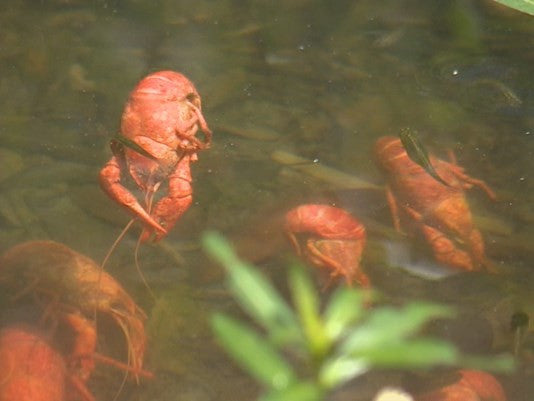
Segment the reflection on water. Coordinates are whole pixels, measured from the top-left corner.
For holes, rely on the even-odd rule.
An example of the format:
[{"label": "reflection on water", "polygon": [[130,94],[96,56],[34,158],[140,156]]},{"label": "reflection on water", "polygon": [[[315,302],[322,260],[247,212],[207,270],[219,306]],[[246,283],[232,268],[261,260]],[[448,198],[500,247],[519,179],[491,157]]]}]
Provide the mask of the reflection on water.
[{"label": "reflection on water", "polygon": [[[209,264],[199,250],[198,237],[205,228],[216,229],[232,237],[242,253],[252,257],[277,281],[284,281],[284,260],[291,252],[277,226],[285,211],[301,202],[332,202],[353,212],[368,226],[367,268],[377,287],[395,299],[422,297],[453,301],[470,312],[487,314],[500,340],[506,333],[506,319],[519,309],[532,312],[534,301],[528,287],[532,282],[533,241],[533,142],[532,19],[484,1],[444,1],[338,2],[298,1],[276,5],[270,2],[222,1],[179,2],[61,1],[5,1],[0,16],[0,238],[1,250],[30,239],[54,239],[100,261],[129,218],[102,194],[95,181],[99,170],[110,155],[108,140],[117,132],[120,115],[129,91],[142,76],[159,69],[177,69],[192,79],[202,97],[204,113],[214,133],[214,145],[193,167],[194,203],[162,245],[144,246],[139,254],[142,268],[157,298],[151,299],[134,268],[133,251],[139,230],[130,232],[110,261],[109,269],[149,313],[149,365],[157,378],[140,386],[127,385],[118,399],[252,400],[258,389],[232,365],[212,341],[205,318],[216,309],[235,307],[222,289],[220,268]],[[418,130],[426,144],[439,155],[453,148],[461,165],[478,177],[483,177],[499,195],[495,204],[474,193],[467,194],[474,214],[486,240],[489,257],[511,276],[470,280],[464,291],[456,290],[464,274],[439,282],[439,296],[429,291],[427,281],[387,265],[383,241],[396,240],[383,194],[378,190],[341,188],[335,179],[319,179],[301,169],[272,161],[273,152],[287,152],[379,186],[384,182],[369,155],[373,143],[381,135],[394,135],[406,125]],[[503,381],[512,400],[528,400],[534,392],[526,377],[532,374],[532,347],[529,366]],[[98,399],[109,398],[98,389],[117,388],[96,374],[94,389]],[[356,386],[335,399],[358,399]]]}]

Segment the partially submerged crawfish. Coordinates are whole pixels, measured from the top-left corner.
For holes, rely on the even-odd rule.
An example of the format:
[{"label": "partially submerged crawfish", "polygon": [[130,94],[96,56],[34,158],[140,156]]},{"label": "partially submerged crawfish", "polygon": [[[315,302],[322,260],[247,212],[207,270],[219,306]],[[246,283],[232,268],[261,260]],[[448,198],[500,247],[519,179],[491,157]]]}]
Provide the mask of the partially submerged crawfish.
[{"label": "partially submerged crawfish", "polygon": [[419,395],[414,399],[418,401],[506,401],[507,399],[504,391],[501,385],[493,375],[482,371],[464,369],[459,371],[459,380],[451,384],[424,394]]},{"label": "partially submerged crawfish", "polygon": [[286,232],[297,253],[316,266],[329,269],[331,277],[344,276],[346,281],[350,286],[354,280],[362,287],[368,287],[370,283],[368,277],[360,268],[360,262],[366,239],[365,227],[345,210],[326,205],[305,204],[297,207],[289,211],[286,215]]},{"label": "partially submerged crawfish", "polygon": [[379,139],[375,145],[375,155],[377,163],[386,175],[387,182],[386,193],[395,228],[400,232],[401,222],[420,231],[431,247],[436,260],[450,267],[472,271],[484,269],[493,270],[485,255],[483,239],[478,229],[474,226],[470,209],[463,191],[478,185],[493,201],[496,197],[494,193],[483,181],[473,178],[466,174],[463,169],[455,164],[454,160],[447,162],[430,155],[430,161],[438,174],[449,186],[440,183],[409,158],[399,138],[386,136]]},{"label": "partially submerged crawfish", "polygon": [[[193,84],[182,74],[171,71],[161,71],[149,75],[140,81],[131,93],[122,115],[121,128],[121,135],[141,148],[144,152],[140,152],[129,146],[112,146],[114,155],[100,171],[100,183],[103,190],[113,199],[145,224],[141,240],[146,241],[155,233],[156,240],[163,238],[192,203],[192,192],[190,163],[197,160],[197,152],[210,146],[211,132],[201,112],[201,99]],[[140,204],[132,193],[121,184],[121,170],[127,168],[132,178],[145,195],[144,206]],[[154,194],[163,182],[168,179],[168,194],[162,198],[153,206],[152,201]],[[204,141],[199,140],[196,136],[199,129],[204,133]]]},{"label": "partially submerged crawfish", "polygon": [[85,385],[84,381],[75,376],[70,374],[66,367],[63,357],[46,339],[43,335],[28,327],[20,326],[11,326],[0,330],[0,401],[67,401],[81,398],[85,401],[94,401],[93,397]]},{"label": "partially submerged crawfish", "polygon": [[86,380],[94,367],[93,356],[97,341],[93,318],[96,312],[108,315],[113,319],[123,332],[127,346],[130,369],[136,376],[143,373],[142,369],[146,338],[144,328],[145,314],[115,279],[105,272],[91,259],[74,251],[62,244],[51,241],[32,241],[13,246],[0,257],[0,284],[12,299],[18,299],[27,293],[36,294],[63,321],[71,327],[76,336],[69,362],[78,372],[78,376]]}]

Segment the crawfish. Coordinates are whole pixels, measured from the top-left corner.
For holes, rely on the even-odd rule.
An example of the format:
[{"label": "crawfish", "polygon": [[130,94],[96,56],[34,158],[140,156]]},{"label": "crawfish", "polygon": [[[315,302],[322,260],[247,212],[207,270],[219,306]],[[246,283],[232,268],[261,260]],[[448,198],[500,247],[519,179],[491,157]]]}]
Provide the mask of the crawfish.
[{"label": "crawfish", "polygon": [[459,370],[459,380],[454,383],[416,397],[416,401],[506,401],[506,395],[501,385],[494,376],[482,371],[472,370]]},{"label": "crawfish", "polygon": [[[124,146],[115,142],[112,148],[114,155],[100,171],[100,184],[105,193],[145,224],[141,239],[146,242],[154,232],[156,240],[163,238],[192,203],[192,181],[190,163],[197,161],[197,152],[209,147],[211,140],[211,132],[201,111],[201,99],[193,84],[182,74],[172,71],[160,71],[151,74],[141,80],[131,93],[124,109],[121,122],[121,136],[136,146]],[[146,197],[143,207],[131,192],[121,184],[121,171],[126,169]],[[153,207],[152,202],[154,194],[165,180],[168,180],[168,194],[160,199]],[[204,134],[204,142],[195,136],[200,129]]]},{"label": "crawfish", "polygon": [[69,373],[61,353],[52,346],[43,335],[31,328],[23,326],[11,326],[0,331],[0,401],[67,401],[81,398],[86,401],[94,401],[93,397],[85,386],[85,383],[76,376]]},{"label": "crawfish", "polygon": [[442,184],[409,158],[399,138],[386,136],[379,139],[375,145],[375,157],[378,165],[385,173],[387,182],[386,193],[395,228],[401,231],[401,215],[403,224],[411,228],[415,227],[421,233],[430,246],[436,259],[441,263],[450,267],[472,271],[484,269],[493,270],[485,255],[484,244],[481,233],[474,225],[471,212],[463,190],[476,186],[484,190],[490,199],[496,200],[494,192],[482,181],[469,176],[452,159],[450,163],[429,154],[430,161],[437,173],[449,186]]},{"label": "crawfish", "polygon": [[361,255],[366,241],[365,227],[347,212],[342,209],[326,205],[305,204],[290,210],[286,215],[285,229],[288,236],[297,253],[313,264],[319,267],[330,269],[332,278],[339,275],[344,276],[350,286],[354,280],[363,287],[368,287],[370,283],[368,277],[360,268]]},{"label": "crawfish", "polygon": [[102,270],[94,261],[62,244],[52,241],[30,241],[15,246],[7,250],[0,258],[0,283],[14,300],[29,292],[43,298],[47,305],[58,306],[58,317],[71,327],[76,336],[70,360],[71,364],[78,370],[78,376],[86,380],[94,367],[93,357],[96,340],[96,334],[93,319],[97,311],[110,316],[123,332],[128,350],[128,361],[135,375],[143,374],[142,368],[146,339],[144,328],[145,314],[114,278]]}]

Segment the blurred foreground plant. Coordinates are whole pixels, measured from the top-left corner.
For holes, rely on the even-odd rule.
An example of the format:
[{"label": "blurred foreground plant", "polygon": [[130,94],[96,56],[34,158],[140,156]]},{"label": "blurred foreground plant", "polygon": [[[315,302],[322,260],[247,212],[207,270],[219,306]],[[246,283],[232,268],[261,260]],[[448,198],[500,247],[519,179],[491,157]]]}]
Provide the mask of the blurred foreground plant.
[{"label": "blurred foreground plant", "polygon": [[510,8],[527,13],[534,16],[534,2],[531,0],[494,0]]},{"label": "blurred foreground plant", "polygon": [[[462,356],[451,343],[437,339],[413,336],[430,319],[451,317],[454,313],[448,307],[422,302],[410,303],[401,308],[382,306],[370,308],[366,306],[371,294],[367,291],[341,287],[331,297],[324,309],[320,310],[317,292],[308,276],[300,266],[292,266],[289,272],[289,282],[294,305],[293,310],[282,297],[254,267],[240,260],[222,237],[214,233],[207,233],[203,239],[204,249],[216,260],[224,266],[228,274],[228,287],[241,306],[266,332],[260,332],[250,325],[220,313],[215,314],[212,319],[212,326],[220,343],[246,371],[262,384],[266,391],[260,401],[320,401],[333,389],[373,368],[423,368],[437,365],[446,366],[478,367],[487,370],[511,370],[514,361],[506,356],[491,358]],[[292,354],[291,360],[298,370],[284,358],[281,351]]]}]

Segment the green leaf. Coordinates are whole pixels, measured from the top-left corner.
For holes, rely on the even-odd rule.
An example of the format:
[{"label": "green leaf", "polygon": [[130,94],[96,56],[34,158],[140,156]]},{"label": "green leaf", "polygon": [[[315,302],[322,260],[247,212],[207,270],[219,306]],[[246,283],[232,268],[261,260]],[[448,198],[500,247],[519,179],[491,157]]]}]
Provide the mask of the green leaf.
[{"label": "green leaf", "polygon": [[295,380],[295,376],[291,367],[278,353],[274,346],[260,336],[249,327],[230,317],[220,314],[215,314],[212,318],[212,326],[215,333],[220,342],[225,349],[237,362],[242,367],[250,374],[267,387],[277,389],[284,389]]},{"label": "green leaf", "polygon": [[326,333],[332,341],[336,340],[345,332],[348,327],[360,318],[364,309],[364,292],[353,289],[350,289],[346,287],[340,287],[333,295],[326,308],[324,315],[325,327]]},{"label": "green leaf", "polygon": [[327,389],[332,389],[337,387],[350,380],[367,372],[370,367],[368,363],[361,358],[354,358],[348,355],[344,355],[325,361],[323,364],[319,373],[319,380],[323,387]]},{"label": "green leaf", "polygon": [[293,384],[287,388],[282,390],[273,391],[261,397],[259,401],[322,401],[324,396],[324,391],[317,386],[316,384],[307,382],[299,382]]},{"label": "green leaf", "polygon": [[531,15],[534,16],[534,1],[532,0],[494,0],[497,2],[514,9]]},{"label": "green leaf", "polygon": [[240,304],[250,315],[254,319],[268,330],[270,336],[275,342],[283,344],[302,342],[302,336],[294,314],[287,304],[274,288],[255,268],[240,260],[223,237],[216,233],[211,232],[203,235],[203,244],[206,251],[216,260],[224,266],[228,273],[228,286]]},{"label": "green leaf", "polygon": [[294,301],[304,332],[309,343],[309,348],[313,355],[320,357],[326,353],[330,347],[331,343],[326,335],[319,313],[319,302],[316,291],[309,277],[301,267],[295,266],[291,268],[289,280]]},{"label": "green leaf", "polygon": [[451,309],[443,306],[427,303],[413,303],[399,309],[384,307],[375,310],[370,313],[368,319],[350,333],[341,348],[342,352],[349,354],[354,354],[386,345],[390,343],[395,344],[400,340],[416,332],[425,323],[433,318],[448,317],[452,316]]},{"label": "green leaf", "polygon": [[357,356],[362,358],[372,366],[392,368],[416,368],[427,367],[435,365],[452,365],[458,363],[458,353],[455,347],[447,342],[435,339],[424,339],[420,338],[416,340],[392,342],[358,352]]}]

